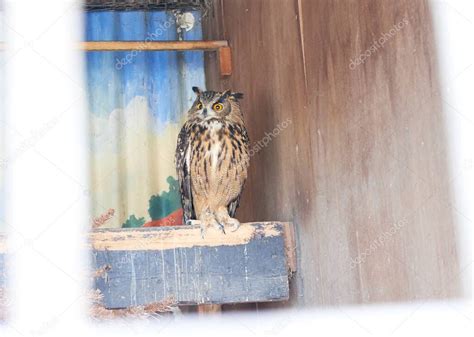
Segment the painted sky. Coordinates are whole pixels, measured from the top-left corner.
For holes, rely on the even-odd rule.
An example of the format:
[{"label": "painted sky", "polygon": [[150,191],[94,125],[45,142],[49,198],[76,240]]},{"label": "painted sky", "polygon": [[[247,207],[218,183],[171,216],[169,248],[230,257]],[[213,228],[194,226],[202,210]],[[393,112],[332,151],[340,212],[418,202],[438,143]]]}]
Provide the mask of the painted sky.
[{"label": "painted sky", "polygon": [[[114,209],[114,216],[107,222],[106,227],[119,227],[132,215],[138,219],[143,218],[149,221],[148,211],[150,198],[169,190],[168,177],[175,177],[174,156],[177,136],[185,114],[196,97],[190,88],[195,85],[205,88],[203,52],[162,52],[128,51],[124,52],[90,52],[86,54],[89,110],[91,118],[91,166],[92,214],[93,218],[99,217],[110,209]],[[155,11],[97,11],[86,13],[86,41],[124,40],[131,41],[177,40],[175,16],[171,12]],[[184,33],[184,40],[202,40],[202,31],[198,12],[193,12],[196,24],[192,30]]]},{"label": "painted sky", "polygon": [[[203,64],[203,52],[196,51],[188,52],[176,52],[172,51],[160,52],[128,51],[124,52],[87,52],[87,72],[90,97],[89,102],[89,109],[92,114],[102,117],[106,117],[115,109],[123,109],[137,96],[146,97],[150,111],[159,130],[163,124],[171,122],[179,122],[183,114],[191,104],[195,97],[190,88],[194,85],[204,87]],[[86,40],[91,41],[121,40],[128,41],[136,40],[141,41],[176,40],[177,36],[174,16],[171,12],[157,11],[99,11],[86,13]],[[195,27],[184,35],[185,40],[202,40],[202,32],[199,12],[193,12],[195,19]]]}]

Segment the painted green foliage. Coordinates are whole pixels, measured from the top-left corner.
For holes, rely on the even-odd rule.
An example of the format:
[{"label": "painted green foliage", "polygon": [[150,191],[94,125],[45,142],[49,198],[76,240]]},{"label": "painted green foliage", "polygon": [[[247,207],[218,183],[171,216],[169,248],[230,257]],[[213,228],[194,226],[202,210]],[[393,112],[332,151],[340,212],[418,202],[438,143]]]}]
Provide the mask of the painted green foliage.
[{"label": "painted green foliage", "polygon": [[149,207],[148,211],[151,219],[154,220],[158,220],[163,218],[167,216],[181,207],[178,181],[171,176],[167,177],[167,182],[169,185],[169,190],[161,193],[161,194],[152,196],[149,201]]},{"label": "painted green foliage", "polygon": [[[157,220],[164,218],[175,211],[181,207],[178,181],[171,176],[166,179],[169,186],[168,191],[163,192],[158,195],[153,195],[149,200],[149,210],[148,208],[149,215],[152,221]],[[122,228],[134,228],[143,226],[146,221],[144,217],[138,218],[132,214],[126,221],[126,222],[122,224]]]},{"label": "painted green foliage", "polygon": [[122,228],[134,228],[143,226],[143,225],[145,222],[145,218],[143,217],[137,219],[135,215],[132,214],[126,221],[123,225],[122,223]]}]

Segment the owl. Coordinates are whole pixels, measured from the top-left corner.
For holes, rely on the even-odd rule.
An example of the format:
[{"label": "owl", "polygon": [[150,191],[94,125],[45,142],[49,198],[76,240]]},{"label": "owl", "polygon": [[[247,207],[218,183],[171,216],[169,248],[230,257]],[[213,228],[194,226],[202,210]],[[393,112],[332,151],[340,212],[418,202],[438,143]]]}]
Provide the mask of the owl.
[{"label": "owl", "polygon": [[247,176],[247,172],[249,164],[249,140],[239,102],[243,95],[229,90],[223,92],[203,91],[197,87],[191,88],[197,96],[187,115],[187,119],[178,136],[175,159],[180,188],[184,224],[200,225],[202,237],[208,228],[213,227],[218,229],[224,233],[228,230],[234,231],[239,228],[240,222],[234,218]]}]

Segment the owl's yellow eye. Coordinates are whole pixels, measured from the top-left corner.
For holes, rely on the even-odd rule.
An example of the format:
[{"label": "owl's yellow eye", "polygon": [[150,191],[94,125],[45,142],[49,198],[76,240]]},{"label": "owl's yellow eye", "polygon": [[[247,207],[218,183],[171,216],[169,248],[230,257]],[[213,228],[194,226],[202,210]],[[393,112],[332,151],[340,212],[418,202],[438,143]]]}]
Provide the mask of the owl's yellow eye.
[{"label": "owl's yellow eye", "polygon": [[196,107],[198,110],[202,109],[203,105],[200,101],[196,106]]},{"label": "owl's yellow eye", "polygon": [[213,105],[213,109],[218,112],[223,110],[224,107],[222,103],[217,103]]}]

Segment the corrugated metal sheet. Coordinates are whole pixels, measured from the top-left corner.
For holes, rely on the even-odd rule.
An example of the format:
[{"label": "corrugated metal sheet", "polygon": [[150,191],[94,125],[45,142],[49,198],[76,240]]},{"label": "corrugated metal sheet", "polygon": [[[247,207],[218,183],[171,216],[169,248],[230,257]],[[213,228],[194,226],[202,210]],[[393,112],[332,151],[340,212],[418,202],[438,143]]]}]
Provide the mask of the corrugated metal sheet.
[{"label": "corrugated metal sheet", "polygon": [[[199,51],[179,52],[149,52],[135,50],[126,52],[87,52],[87,78],[91,124],[91,171],[92,209],[94,221],[107,227],[138,226],[153,221],[173,225],[181,221],[179,216],[180,206],[174,164],[174,153],[177,135],[181,126],[185,112],[195,98],[190,88],[194,85],[204,87],[203,53]],[[95,11],[86,13],[86,41],[125,40],[177,40],[175,18],[172,12],[158,11]],[[184,34],[184,40],[202,40],[202,33],[199,11],[193,11],[196,21],[194,28]]]}]

